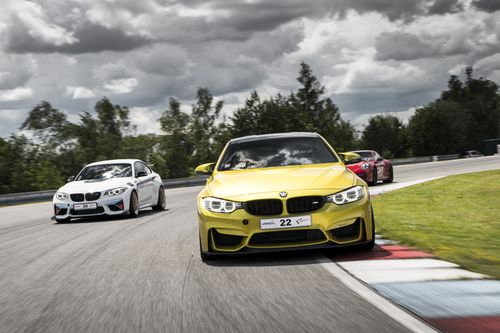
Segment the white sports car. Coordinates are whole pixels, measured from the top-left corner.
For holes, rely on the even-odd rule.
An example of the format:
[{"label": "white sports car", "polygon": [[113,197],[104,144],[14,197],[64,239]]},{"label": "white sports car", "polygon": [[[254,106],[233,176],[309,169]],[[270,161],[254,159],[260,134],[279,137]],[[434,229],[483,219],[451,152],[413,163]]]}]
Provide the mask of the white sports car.
[{"label": "white sports car", "polygon": [[92,163],[84,167],[76,177],[70,177],[67,184],[58,189],[53,198],[54,210],[54,220],[58,222],[69,222],[72,218],[105,215],[114,215],[127,214],[132,217],[138,216],[140,209],[151,207],[155,210],[164,210],[166,203],[165,193],[161,177],[142,161],[134,159],[125,159],[121,160],[109,160]]}]

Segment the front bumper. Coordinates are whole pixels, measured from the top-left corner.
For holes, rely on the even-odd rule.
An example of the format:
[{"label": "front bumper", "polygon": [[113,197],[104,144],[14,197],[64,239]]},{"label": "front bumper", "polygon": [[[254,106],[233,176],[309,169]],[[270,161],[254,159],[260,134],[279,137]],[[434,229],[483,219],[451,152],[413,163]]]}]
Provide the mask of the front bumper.
[{"label": "front bumper", "polygon": [[[90,217],[94,216],[111,215],[121,215],[128,212],[130,199],[130,195],[127,190],[124,194],[111,197],[102,197],[98,200],[92,201],[75,202],[71,200],[64,201],[54,198],[53,202],[54,212],[54,218],[57,220],[62,220],[72,218]],[[86,204],[89,203],[97,203],[97,209],[90,209],[76,210],[74,205],[82,204]]]},{"label": "front bumper", "polygon": [[[202,252],[219,254],[265,252],[309,248],[341,247],[361,244],[372,241],[372,216],[370,200],[368,195],[359,201],[354,203],[339,206],[332,203],[327,203],[320,209],[309,213],[293,214],[284,213],[280,216],[257,216],[249,214],[243,209],[237,210],[230,214],[212,213],[202,208],[198,209],[200,237]],[[260,219],[267,218],[274,218],[310,215],[312,220],[311,226],[296,228],[261,230],[260,225]]]},{"label": "front bumper", "polygon": [[369,170],[357,170],[355,173],[356,175],[365,181],[369,180],[368,179],[368,173],[367,171]]}]

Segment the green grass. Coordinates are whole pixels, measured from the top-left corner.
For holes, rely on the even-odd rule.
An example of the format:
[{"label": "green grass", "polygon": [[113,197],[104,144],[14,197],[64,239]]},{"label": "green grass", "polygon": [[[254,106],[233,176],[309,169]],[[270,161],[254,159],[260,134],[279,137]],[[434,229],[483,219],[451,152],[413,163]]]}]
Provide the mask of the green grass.
[{"label": "green grass", "polygon": [[377,226],[377,231],[385,238],[389,238],[420,249],[430,251],[438,257],[458,264],[467,269],[500,278],[500,170],[452,176],[409,187],[374,197],[373,203]]}]

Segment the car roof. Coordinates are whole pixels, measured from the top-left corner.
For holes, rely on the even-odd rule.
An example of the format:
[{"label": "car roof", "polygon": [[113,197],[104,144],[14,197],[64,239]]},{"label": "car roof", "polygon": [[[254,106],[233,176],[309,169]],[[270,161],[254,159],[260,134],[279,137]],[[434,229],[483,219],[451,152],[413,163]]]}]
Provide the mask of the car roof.
[{"label": "car roof", "polygon": [[314,137],[319,138],[320,136],[319,134],[311,132],[288,132],[284,133],[278,133],[266,134],[246,136],[233,139],[228,142],[233,143],[239,143],[256,141],[263,140],[271,139],[288,138],[309,138]]},{"label": "car roof", "polygon": [[114,159],[112,160],[107,160],[99,161],[88,164],[88,166],[100,165],[105,164],[132,164],[136,162],[144,162],[138,159]]}]

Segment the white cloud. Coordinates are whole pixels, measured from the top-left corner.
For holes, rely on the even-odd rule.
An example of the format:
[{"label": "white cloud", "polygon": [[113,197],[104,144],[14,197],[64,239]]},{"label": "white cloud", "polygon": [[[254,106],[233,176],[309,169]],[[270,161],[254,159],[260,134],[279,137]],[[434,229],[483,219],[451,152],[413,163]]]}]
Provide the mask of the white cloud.
[{"label": "white cloud", "polygon": [[334,99],[346,119],[366,119],[373,114],[405,110],[434,100],[445,87],[450,73],[460,73],[466,65],[474,65],[479,75],[500,81],[500,12],[479,11],[466,0],[459,0],[466,8],[461,12],[456,0],[320,0],[309,2],[301,0],[277,0],[273,1],[241,0],[228,1],[218,0],[199,1],[153,0],[1,0],[0,21],[0,110],[29,110],[36,101],[45,100],[72,116],[83,110],[92,111],[97,97],[107,96],[115,103],[132,107],[139,122],[139,131],[149,131],[149,124],[156,123],[157,110],[163,110],[170,96],[180,98],[187,109],[193,101],[198,87],[207,87],[219,99],[228,98],[224,111],[229,115],[255,88],[263,98],[279,92],[285,94],[297,88],[297,71],[302,60],[310,64],[315,74],[327,87],[326,93]]},{"label": "white cloud", "polygon": [[344,72],[341,78],[329,77],[325,77],[325,85],[336,94],[340,94],[364,92],[370,91],[379,93],[401,91],[409,92],[413,90],[417,90],[422,88],[422,80],[426,73],[421,69],[413,65],[406,63],[388,65],[379,63],[373,60],[370,56],[366,56],[347,64],[340,64],[335,66],[335,68]]},{"label": "white cloud", "polygon": [[30,1],[21,1],[23,0],[11,3],[11,10],[15,13],[13,13],[25,26],[32,37],[43,40],[45,42],[58,46],[66,44],[73,44],[77,41],[72,32],[68,31],[64,28],[53,23],[48,22],[45,13],[40,5]]},{"label": "white cloud", "polygon": [[37,72],[37,62],[31,55],[3,55],[0,59],[0,89],[13,89],[17,87],[25,85]]},{"label": "white cloud", "polygon": [[129,117],[133,120],[133,124],[137,125],[137,131],[140,133],[157,134],[161,132],[160,128],[160,124],[158,120],[161,116],[162,111],[146,107],[135,107],[130,109]]},{"label": "white cloud", "polygon": [[66,90],[66,94],[70,96],[74,99],[85,99],[92,98],[96,97],[95,93],[92,90],[85,87],[80,87],[68,86]]},{"label": "white cloud", "polygon": [[6,90],[0,90],[0,102],[10,102],[19,101],[30,98],[33,96],[33,90],[30,88],[19,87],[19,88],[12,89]]},{"label": "white cloud", "polygon": [[481,71],[488,72],[498,70],[500,70],[500,53],[496,53],[496,54],[489,56],[479,60],[474,66],[477,69]]},{"label": "white cloud", "polygon": [[138,82],[136,78],[129,78],[125,79],[121,79],[111,80],[112,81],[104,83],[104,88],[115,94],[123,94],[132,92],[138,85]]}]

